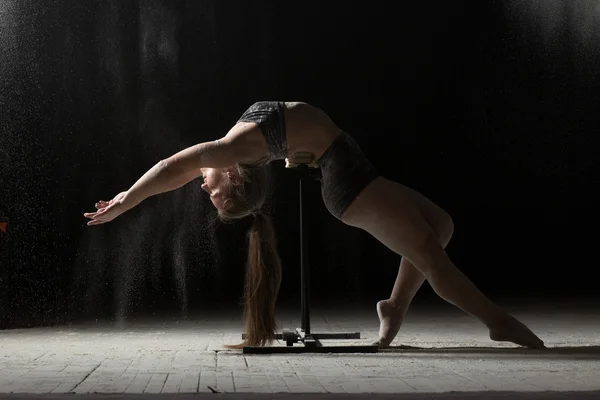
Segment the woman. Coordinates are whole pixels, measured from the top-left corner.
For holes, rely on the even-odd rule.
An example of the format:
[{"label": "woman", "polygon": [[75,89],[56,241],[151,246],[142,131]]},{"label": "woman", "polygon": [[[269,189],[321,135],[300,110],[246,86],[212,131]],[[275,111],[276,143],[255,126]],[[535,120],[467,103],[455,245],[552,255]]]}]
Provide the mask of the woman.
[{"label": "woman", "polygon": [[380,325],[378,344],[381,348],[387,348],[398,332],[406,312],[419,287],[426,279],[439,296],[477,318],[487,326],[492,340],[505,341],[532,348],[543,348],[543,343],[531,330],[488,299],[453,264],[444,250],[453,233],[453,222],[447,213],[425,197],[405,186],[381,177],[365,157],[355,141],[318,108],[305,103],[260,102],[251,106],[223,138],[190,147],[158,163],[145,174],[127,191],[119,194],[110,202],[102,201],[96,204],[97,212],[83,214],[90,219],[88,225],[104,224],[151,196],[176,189],[201,176],[204,180],[202,187],[209,195],[221,218],[231,220],[253,215],[254,223],[249,234],[249,251],[245,290],[246,339],[243,345],[264,345],[273,341],[276,327],[274,310],[281,279],[281,262],[276,250],[275,237],[270,219],[261,212],[267,187],[264,165],[276,159],[292,158],[298,154],[312,154],[322,171],[322,196],[327,209],[345,224],[365,230],[393,251],[402,256],[399,272],[390,297],[376,304]]}]

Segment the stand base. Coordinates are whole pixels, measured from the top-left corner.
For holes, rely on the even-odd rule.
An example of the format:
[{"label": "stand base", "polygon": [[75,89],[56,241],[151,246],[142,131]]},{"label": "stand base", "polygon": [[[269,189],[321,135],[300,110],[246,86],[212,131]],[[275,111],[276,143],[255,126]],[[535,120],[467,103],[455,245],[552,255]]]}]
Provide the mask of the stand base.
[{"label": "stand base", "polygon": [[[358,345],[336,346],[324,346],[320,340],[335,339],[360,339],[360,332],[344,333],[314,333],[306,334],[302,328],[297,328],[295,332],[284,329],[282,334],[277,334],[276,339],[281,340],[285,340],[287,346],[247,346],[243,347],[243,354],[271,354],[294,353],[374,353],[378,352],[378,345]],[[301,343],[301,346],[294,346],[295,343]],[[242,335],[243,340],[246,335]]]}]

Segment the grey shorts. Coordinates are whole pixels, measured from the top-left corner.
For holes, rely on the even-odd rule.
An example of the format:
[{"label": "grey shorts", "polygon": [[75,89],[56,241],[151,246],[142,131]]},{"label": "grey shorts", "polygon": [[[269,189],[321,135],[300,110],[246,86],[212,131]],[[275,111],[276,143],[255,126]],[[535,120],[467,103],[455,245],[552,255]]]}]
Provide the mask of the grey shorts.
[{"label": "grey shorts", "polygon": [[324,203],[331,214],[341,220],[345,211],[367,185],[380,175],[369,161],[353,138],[345,132],[341,132],[336,138],[317,162],[321,170],[321,190]]}]

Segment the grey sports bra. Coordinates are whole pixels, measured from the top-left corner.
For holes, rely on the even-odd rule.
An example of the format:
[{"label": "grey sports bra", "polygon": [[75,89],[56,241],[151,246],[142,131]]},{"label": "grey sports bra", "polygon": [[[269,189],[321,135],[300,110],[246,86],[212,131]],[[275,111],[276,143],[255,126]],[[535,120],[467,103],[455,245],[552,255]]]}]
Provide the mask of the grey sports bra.
[{"label": "grey sports bra", "polygon": [[246,110],[239,119],[238,122],[252,122],[258,125],[264,137],[269,150],[269,156],[258,160],[250,164],[243,164],[250,167],[258,167],[269,163],[274,160],[285,159],[287,156],[287,138],[285,129],[284,110],[284,103],[276,101],[262,101],[255,103]]}]

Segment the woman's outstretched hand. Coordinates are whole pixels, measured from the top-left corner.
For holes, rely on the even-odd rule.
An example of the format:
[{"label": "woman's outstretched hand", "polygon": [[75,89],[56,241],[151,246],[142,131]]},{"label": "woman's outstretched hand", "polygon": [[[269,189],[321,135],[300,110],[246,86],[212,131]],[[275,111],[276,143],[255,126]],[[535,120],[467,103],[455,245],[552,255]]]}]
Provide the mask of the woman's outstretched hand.
[{"label": "woman's outstretched hand", "polygon": [[121,192],[111,200],[107,202],[105,201],[100,201],[94,205],[97,211],[92,213],[84,213],[84,217],[91,219],[87,224],[89,226],[102,224],[111,221],[123,213],[127,210],[122,201],[127,192]]}]

